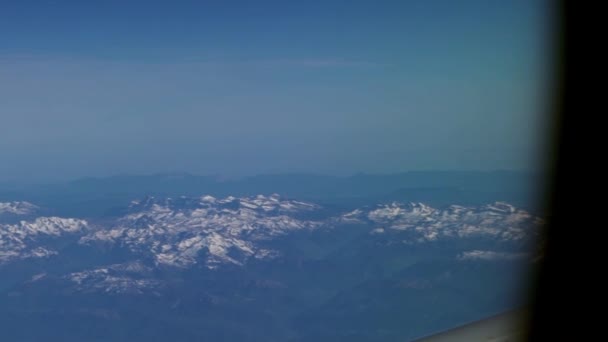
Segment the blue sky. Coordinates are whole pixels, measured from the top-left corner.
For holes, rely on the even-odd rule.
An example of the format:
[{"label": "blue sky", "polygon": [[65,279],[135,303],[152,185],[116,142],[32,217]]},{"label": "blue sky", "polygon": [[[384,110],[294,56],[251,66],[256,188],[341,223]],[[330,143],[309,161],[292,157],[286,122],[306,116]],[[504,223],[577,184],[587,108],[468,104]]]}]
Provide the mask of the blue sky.
[{"label": "blue sky", "polygon": [[400,1],[1,1],[0,12],[0,180],[33,179],[63,179],[124,173],[185,172],[237,176],[273,172],[308,172],[338,174],[416,170],[454,170],[535,169],[539,162],[546,100],[550,9],[545,1]]}]

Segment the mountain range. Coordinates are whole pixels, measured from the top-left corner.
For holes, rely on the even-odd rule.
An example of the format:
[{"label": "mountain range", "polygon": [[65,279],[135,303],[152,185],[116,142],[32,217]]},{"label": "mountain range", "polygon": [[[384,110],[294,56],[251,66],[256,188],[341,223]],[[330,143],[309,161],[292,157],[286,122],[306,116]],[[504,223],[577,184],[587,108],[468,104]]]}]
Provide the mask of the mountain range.
[{"label": "mountain range", "polygon": [[[312,201],[304,196],[269,194],[220,196],[204,193],[197,195],[165,196],[151,195],[135,198],[102,214],[61,217],[52,214],[62,211],[42,204],[16,200],[0,204],[0,326],[9,340],[36,341],[50,337],[63,341],[120,341],[203,340],[226,341],[406,341],[523,305],[526,277],[541,256],[543,218],[502,200],[480,204],[456,203],[439,205],[390,199],[337,205],[337,201]],[[27,329],[27,324],[35,324],[36,330]]]}]

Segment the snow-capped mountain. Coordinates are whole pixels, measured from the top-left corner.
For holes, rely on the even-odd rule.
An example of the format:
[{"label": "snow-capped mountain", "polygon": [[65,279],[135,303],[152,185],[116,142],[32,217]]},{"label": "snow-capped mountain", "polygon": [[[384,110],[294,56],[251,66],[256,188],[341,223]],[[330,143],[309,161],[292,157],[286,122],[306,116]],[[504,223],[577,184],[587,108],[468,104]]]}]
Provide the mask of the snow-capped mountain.
[{"label": "snow-capped mountain", "polygon": [[106,243],[123,245],[135,252],[145,254],[154,258],[156,264],[180,267],[187,267],[200,261],[202,250],[206,251],[204,262],[208,268],[214,268],[223,263],[241,265],[251,257],[261,259],[274,257],[277,252],[260,247],[258,241],[271,239],[297,230],[318,229],[323,223],[296,218],[300,214],[314,210],[319,207],[311,203],[283,199],[277,195],[267,196],[259,195],[254,197],[216,199],[210,196],[204,196],[199,198],[157,199],[150,197],[143,200],[132,202],[129,214],[117,220],[116,224],[109,229],[99,230],[81,238],[80,243],[86,245],[97,243]]},{"label": "snow-capped mountain", "polygon": [[[287,250],[273,242],[297,233],[334,232],[338,236],[351,234],[354,227],[364,227],[368,240],[374,236],[405,245],[420,245],[442,241],[462,244],[467,247],[452,256],[454,260],[467,261],[517,260],[524,259],[530,255],[525,249],[514,250],[506,244],[532,240],[536,238],[543,221],[523,210],[502,202],[476,207],[453,205],[443,208],[434,208],[421,203],[392,203],[363,207],[321,219],[309,219],[310,214],[323,209],[317,204],[289,199],[274,194],[269,196],[215,198],[211,196],[168,198],[149,197],[131,202],[124,215],[109,221],[92,225],[82,219],[73,218],[41,217],[31,221],[0,225],[0,264],[33,258],[52,258],[63,252],[53,247],[52,242],[69,237],[82,248],[102,251],[112,246],[128,250],[131,256],[120,263],[109,265],[94,265],[90,268],[77,270],[60,276],[71,281],[75,291],[113,293],[146,293],[162,286],[163,282],[151,277],[151,270],[159,268],[183,270],[197,266],[212,270],[231,265],[244,268],[252,260],[278,260]],[[472,242],[477,238],[494,241],[490,250],[486,245]],[[33,205],[14,205],[21,208],[37,208]]]},{"label": "snow-capped mountain", "polygon": [[351,223],[362,223],[366,222],[376,226],[371,233],[378,234],[383,233],[387,230],[408,232],[412,242],[419,242],[432,241],[445,238],[491,237],[503,241],[523,240],[530,237],[535,237],[539,232],[537,228],[544,222],[540,219],[523,210],[518,209],[507,203],[499,202],[479,207],[468,207],[456,205],[452,205],[444,209],[436,209],[421,203],[413,203],[405,204],[392,202],[394,203],[381,205],[365,210],[359,209],[343,215],[338,218],[338,222]]},{"label": "snow-capped mountain", "polygon": [[[391,203],[361,208],[322,220],[306,220],[306,214],[320,210],[321,205],[289,199],[274,194],[269,196],[215,198],[211,196],[170,198],[148,198],[132,201],[126,214],[113,222],[93,230],[85,220],[72,218],[40,217],[30,221],[0,225],[0,262],[29,257],[49,257],[59,252],[38,243],[41,237],[58,238],[66,235],[79,237],[79,244],[92,247],[99,245],[115,245],[127,248],[137,255],[154,260],[156,265],[185,268],[195,264],[202,264],[211,270],[224,264],[243,265],[250,259],[272,259],[280,255],[281,251],[266,247],[266,242],[299,231],[325,230],[347,225],[368,225],[372,235],[403,232],[399,240],[408,243],[421,243],[447,239],[464,239],[478,237],[492,238],[498,241],[519,241],[536,237],[543,220],[509,204],[501,202],[478,207],[469,207],[454,205],[440,209],[420,203]],[[12,202],[11,206],[3,206],[15,212],[29,212],[37,207],[26,202]]]},{"label": "snow-capped mountain", "polygon": [[54,239],[58,239],[65,236],[74,236],[78,234],[82,234],[88,227],[87,221],[79,219],[70,218],[48,217],[39,217],[32,221],[22,221],[16,224],[0,224],[0,264],[16,259],[49,257],[58,253],[57,251],[50,249],[45,246],[45,242]]},{"label": "snow-capped mountain", "polygon": [[74,289],[78,292],[101,292],[113,294],[139,294],[150,293],[155,289],[162,287],[163,283],[153,277],[153,270],[141,262],[137,260],[136,261],[120,264],[114,264],[72,273],[63,277],[72,282]]},{"label": "snow-capped mountain", "polygon": [[14,215],[23,216],[35,214],[40,208],[28,202],[22,201],[14,201],[12,202],[0,202],[0,217],[7,215]]},{"label": "snow-capped mountain", "polygon": [[[86,325],[91,319],[97,323],[141,322],[150,317],[167,324],[160,327],[179,335],[183,326],[170,326],[174,317],[187,317],[189,332],[198,331],[182,340],[200,340],[208,333],[208,340],[222,340],[226,331],[221,324],[256,331],[261,323],[287,321],[295,328],[275,340],[285,340],[301,331],[298,324],[321,329],[327,321],[340,330],[341,320],[364,327],[369,322],[390,322],[396,307],[401,316],[405,306],[413,314],[407,320],[423,324],[438,308],[471,320],[461,308],[493,311],[505,309],[515,295],[522,276],[542,253],[537,242],[543,220],[511,204],[500,202],[477,206],[450,205],[437,207],[422,203],[391,202],[339,208],[273,195],[216,198],[211,196],[167,198],[151,197],[136,200],[104,217],[67,218],[39,216],[35,206],[11,205],[11,209],[31,207],[34,211],[10,209],[23,214],[20,220],[0,224],[0,319],[24,313],[41,324],[53,317],[70,317]],[[397,332],[400,324],[387,327]],[[364,330],[376,331],[374,325]],[[198,330],[203,321],[209,324]]]}]

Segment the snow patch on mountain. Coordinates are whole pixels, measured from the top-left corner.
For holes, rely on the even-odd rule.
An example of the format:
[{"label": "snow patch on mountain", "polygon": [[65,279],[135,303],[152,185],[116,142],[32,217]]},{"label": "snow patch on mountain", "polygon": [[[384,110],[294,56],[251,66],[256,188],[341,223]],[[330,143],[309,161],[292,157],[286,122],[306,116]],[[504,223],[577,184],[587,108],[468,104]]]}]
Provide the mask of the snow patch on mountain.
[{"label": "snow patch on mountain", "polygon": [[492,251],[480,250],[474,250],[470,251],[464,252],[458,255],[458,260],[482,260],[486,261],[503,260],[512,260],[523,259],[529,257],[529,253],[513,253]]},{"label": "snow patch on mountain", "polygon": [[45,258],[57,254],[57,252],[40,245],[38,240],[42,238],[57,238],[68,235],[74,235],[88,229],[88,221],[72,218],[46,217],[39,217],[32,221],[22,221],[16,224],[0,224],[0,264],[7,262],[14,259],[27,258]]},{"label": "snow patch on mountain", "polygon": [[31,215],[35,213],[39,210],[39,207],[31,203],[23,201],[14,201],[12,202],[0,202],[0,215],[10,214],[13,215]]},{"label": "snow patch on mountain", "polygon": [[121,264],[115,264],[78,272],[71,273],[64,277],[75,284],[75,291],[80,292],[88,293],[95,292],[101,292],[109,294],[144,294],[163,286],[162,282],[151,277],[152,269],[139,261]]},{"label": "snow patch on mountain", "polygon": [[476,207],[453,205],[443,209],[437,209],[421,203],[394,203],[379,205],[365,210],[359,209],[341,216],[337,221],[341,223],[369,223],[377,226],[371,233],[376,234],[381,230],[403,231],[411,234],[413,241],[418,242],[433,241],[444,238],[450,238],[491,237],[502,241],[519,241],[538,234],[538,227],[542,225],[543,221],[525,211],[503,202],[498,202],[488,205]]},{"label": "snow patch on mountain", "polygon": [[[72,218],[40,217],[32,221],[22,221],[15,224],[0,224],[0,264],[13,260],[29,258],[47,258],[59,253],[44,242],[63,236],[74,236],[82,246],[113,245],[125,248],[142,258],[150,259],[158,266],[188,268],[197,265],[212,269],[225,265],[244,266],[249,260],[278,258],[282,253],[269,245],[272,240],[298,231],[312,231],[318,229],[331,229],[342,225],[361,224],[370,226],[370,235],[383,239],[399,234],[397,240],[410,244],[422,243],[447,239],[490,238],[500,242],[519,242],[536,236],[543,221],[527,212],[504,202],[497,202],[483,206],[466,206],[454,205],[443,208],[435,208],[422,203],[401,203],[395,202],[360,208],[322,220],[307,220],[308,214],[321,209],[319,205],[285,198],[273,194],[238,198],[231,196],[219,198],[208,195],[198,197],[156,198],[151,196],[131,202],[126,214],[101,229],[91,229],[86,221]],[[462,254],[461,259],[473,258],[475,254]]]},{"label": "snow patch on mountain", "polygon": [[96,231],[81,238],[80,243],[85,245],[97,243],[120,244],[135,252],[144,253],[153,258],[157,264],[184,268],[203,261],[206,267],[213,269],[222,264],[243,265],[251,256],[257,259],[274,258],[278,253],[260,247],[261,242],[299,230],[312,230],[321,226],[322,222],[299,219],[294,216],[318,209],[316,204],[284,199],[275,194],[270,196],[259,195],[254,197],[237,198],[230,196],[222,199],[206,196],[195,198],[182,197],[175,199],[156,199],[152,197],[132,202],[129,213],[118,220],[117,224],[110,229]]}]

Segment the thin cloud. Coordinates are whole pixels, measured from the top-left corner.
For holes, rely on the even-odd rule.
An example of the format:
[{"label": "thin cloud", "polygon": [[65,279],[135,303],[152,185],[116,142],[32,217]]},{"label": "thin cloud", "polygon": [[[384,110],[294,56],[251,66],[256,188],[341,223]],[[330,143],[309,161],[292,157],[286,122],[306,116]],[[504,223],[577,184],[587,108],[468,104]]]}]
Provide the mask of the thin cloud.
[{"label": "thin cloud", "polygon": [[284,60],[267,61],[274,64],[290,66],[311,67],[317,68],[332,67],[372,67],[381,66],[381,64],[365,61],[357,61],[337,59],[288,59]]},{"label": "thin cloud", "polygon": [[276,59],[235,60],[225,59],[213,59],[213,60],[198,58],[189,58],[180,60],[183,62],[204,66],[215,66],[222,67],[237,66],[260,67],[283,67],[306,68],[353,68],[376,67],[386,66],[386,64],[368,61],[352,60],[333,58],[298,58]]}]

